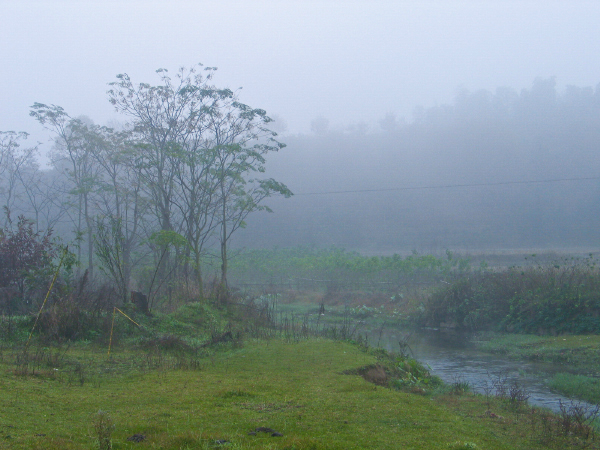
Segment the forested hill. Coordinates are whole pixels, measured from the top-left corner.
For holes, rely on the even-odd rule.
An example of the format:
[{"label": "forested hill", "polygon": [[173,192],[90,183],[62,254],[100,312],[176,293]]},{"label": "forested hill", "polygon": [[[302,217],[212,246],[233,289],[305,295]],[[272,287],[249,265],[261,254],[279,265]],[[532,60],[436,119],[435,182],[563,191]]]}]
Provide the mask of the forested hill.
[{"label": "forested hill", "polygon": [[[581,88],[573,86],[557,91],[555,79],[536,79],[531,88],[520,91],[500,87],[494,92],[460,90],[453,104],[415,110],[413,122],[407,123],[388,114],[377,129],[360,124],[341,129],[328,128],[326,119],[316,123],[312,135],[283,136],[288,147],[272,157],[268,165],[269,172],[278,179],[284,180],[296,195],[291,199],[271,199],[270,204],[276,214],[262,214],[252,218],[236,244],[245,246],[332,245],[373,251],[432,250],[448,247],[472,249],[550,247],[599,247],[600,241],[600,86]],[[323,194],[332,191],[345,193]]]}]

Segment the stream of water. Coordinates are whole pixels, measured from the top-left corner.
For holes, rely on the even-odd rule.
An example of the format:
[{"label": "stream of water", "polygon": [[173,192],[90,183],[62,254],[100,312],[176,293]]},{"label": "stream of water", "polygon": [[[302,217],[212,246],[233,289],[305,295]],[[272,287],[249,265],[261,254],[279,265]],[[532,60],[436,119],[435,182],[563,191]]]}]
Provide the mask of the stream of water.
[{"label": "stream of water", "polygon": [[561,367],[551,364],[516,361],[478,351],[469,341],[467,336],[459,333],[434,330],[425,330],[417,332],[405,333],[400,330],[384,330],[368,332],[371,345],[379,346],[390,351],[400,351],[400,341],[409,343],[405,351],[423,364],[428,365],[433,373],[438,376],[445,382],[451,384],[457,381],[468,383],[471,390],[480,393],[485,394],[499,378],[505,379],[507,386],[516,381],[528,394],[530,404],[547,408],[556,412],[560,412],[559,401],[570,406],[571,400],[550,390],[545,380],[555,373],[561,371]]}]

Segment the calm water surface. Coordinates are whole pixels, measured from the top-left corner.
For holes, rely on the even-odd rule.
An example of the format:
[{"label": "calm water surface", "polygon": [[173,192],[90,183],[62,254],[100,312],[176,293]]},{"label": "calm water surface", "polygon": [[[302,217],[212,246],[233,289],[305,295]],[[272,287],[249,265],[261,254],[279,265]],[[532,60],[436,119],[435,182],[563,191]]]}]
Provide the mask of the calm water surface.
[{"label": "calm water surface", "polygon": [[559,411],[559,401],[570,405],[571,400],[551,391],[546,384],[546,379],[564,369],[557,365],[516,361],[478,351],[468,340],[468,336],[458,333],[433,330],[425,330],[417,332],[403,332],[399,330],[378,330],[368,333],[371,345],[378,345],[390,351],[398,351],[400,348],[399,341],[408,342],[407,352],[420,362],[430,367],[432,372],[446,382],[451,384],[456,381],[467,381],[473,391],[484,394],[499,378],[505,378],[509,385],[515,381],[524,388],[529,396],[529,404],[545,407],[557,412]]}]

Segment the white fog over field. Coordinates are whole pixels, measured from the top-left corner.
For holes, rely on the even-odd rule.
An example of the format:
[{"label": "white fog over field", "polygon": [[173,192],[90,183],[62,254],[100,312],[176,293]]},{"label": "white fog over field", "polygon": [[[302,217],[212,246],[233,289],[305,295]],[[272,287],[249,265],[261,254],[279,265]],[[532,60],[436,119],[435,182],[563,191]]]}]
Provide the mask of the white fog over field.
[{"label": "white fog over field", "polygon": [[[219,89],[232,89],[240,102],[264,110],[273,121],[267,125],[287,147],[267,155],[264,178],[273,178],[297,194],[286,199],[275,196],[263,200],[275,213],[252,213],[231,242],[240,247],[266,247],[295,245],[336,246],[368,252],[435,251],[446,248],[475,249],[526,248],[597,248],[600,244],[600,155],[600,3],[593,1],[274,1],[19,1],[5,0],[0,3],[1,18],[0,131],[28,132],[30,138],[19,141],[21,149],[39,144],[36,156],[45,177],[59,176],[60,164],[50,164],[58,135],[29,114],[34,103],[61,106],[70,118],[81,118],[85,123],[126,129],[133,117],[116,111],[107,93],[118,74],[128,74],[133,84],[160,85],[159,67],[175,79],[179,67],[216,67],[211,83]],[[22,187],[9,198],[5,187],[2,201],[16,214],[38,219],[38,227],[50,226],[68,239],[73,231],[74,211],[53,217],[48,208],[41,216]]]}]

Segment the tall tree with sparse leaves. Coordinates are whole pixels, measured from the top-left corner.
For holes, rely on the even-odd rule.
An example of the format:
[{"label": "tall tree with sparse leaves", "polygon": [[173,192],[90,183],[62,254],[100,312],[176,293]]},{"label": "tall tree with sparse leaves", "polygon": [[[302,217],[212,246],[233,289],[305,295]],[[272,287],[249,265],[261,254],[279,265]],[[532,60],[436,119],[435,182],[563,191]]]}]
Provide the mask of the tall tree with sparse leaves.
[{"label": "tall tree with sparse leaves", "polygon": [[[232,234],[244,224],[244,218],[253,211],[267,208],[260,205],[263,199],[275,193],[288,196],[292,194],[284,185],[273,180],[259,180],[250,178],[250,174],[264,172],[265,154],[285,147],[275,139],[276,133],[268,129],[269,118],[264,110],[252,108],[238,101],[238,94],[228,89],[219,89],[210,84],[215,68],[198,65],[189,69],[181,68],[172,79],[165,69],[158,69],[162,84],[155,86],[143,83],[135,86],[127,74],[117,75],[118,81],[110,83],[109,98],[116,109],[133,119],[133,129],[139,140],[143,182],[153,204],[155,216],[161,232],[179,232],[187,241],[197,283],[202,284],[200,265],[206,246],[213,240],[219,244],[222,263],[221,286],[227,288],[227,247]],[[163,264],[169,264],[163,257],[168,248],[160,251]]]}]

